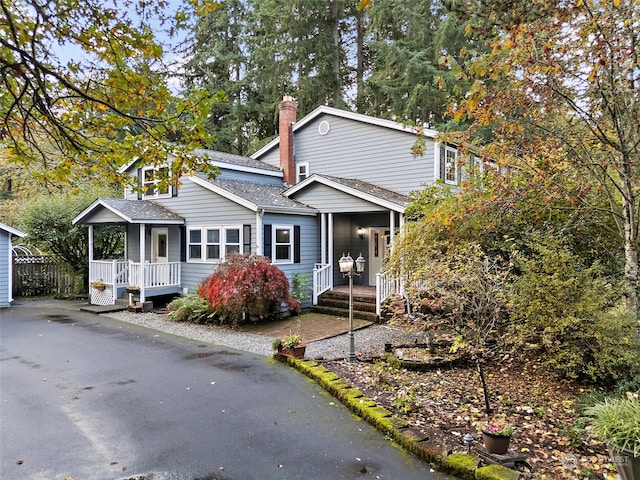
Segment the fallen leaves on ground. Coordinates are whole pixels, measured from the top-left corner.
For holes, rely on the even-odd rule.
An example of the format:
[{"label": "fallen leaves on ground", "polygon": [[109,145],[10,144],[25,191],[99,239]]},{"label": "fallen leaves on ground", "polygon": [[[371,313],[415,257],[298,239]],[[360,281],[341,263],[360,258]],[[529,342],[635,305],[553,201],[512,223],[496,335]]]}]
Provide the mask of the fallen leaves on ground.
[{"label": "fallen leaves on ground", "polygon": [[[542,480],[551,479],[582,479],[615,477],[605,446],[589,435],[588,423],[581,415],[580,401],[588,392],[587,388],[555,377],[538,362],[520,363],[507,357],[484,368],[490,397],[490,406],[496,414],[504,414],[515,429],[511,442],[510,451],[522,454],[533,467],[533,478]],[[418,372],[391,367],[384,361],[361,362],[334,361],[323,364],[370,398],[431,438],[439,440],[452,450],[467,451],[461,440],[466,433],[479,434],[479,428],[487,419],[484,395],[477,369],[473,366],[442,369],[429,372]],[[471,449],[481,449],[481,440],[478,436]]]}]

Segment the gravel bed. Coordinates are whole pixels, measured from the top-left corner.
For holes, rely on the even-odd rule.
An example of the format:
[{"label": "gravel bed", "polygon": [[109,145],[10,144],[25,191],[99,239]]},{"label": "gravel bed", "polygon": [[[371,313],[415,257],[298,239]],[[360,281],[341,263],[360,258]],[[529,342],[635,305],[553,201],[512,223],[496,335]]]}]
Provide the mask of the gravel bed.
[{"label": "gravel bed", "polygon": [[[273,355],[272,346],[273,337],[235,331],[221,327],[172,322],[166,319],[165,315],[153,312],[147,313],[135,313],[124,311],[102,314],[122,321],[161,331],[166,333],[212,344],[220,345],[265,356]],[[416,339],[416,333],[384,325],[374,325],[354,331],[356,350],[358,357],[367,358],[382,356],[385,343],[413,343]],[[333,337],[308,343],[305,356],[310,359],[325,360],[340,360],[346,358],[348,347],[348,335],[344,334]]]}]

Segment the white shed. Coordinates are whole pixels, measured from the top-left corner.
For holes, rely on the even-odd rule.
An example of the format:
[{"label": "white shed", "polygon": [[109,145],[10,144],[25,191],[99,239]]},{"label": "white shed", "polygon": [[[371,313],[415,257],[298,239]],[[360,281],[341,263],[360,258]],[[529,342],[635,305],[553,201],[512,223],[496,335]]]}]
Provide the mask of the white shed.
[{"label": "white shed", "polygon": [[12,267],[12,236],[25,237],[26,234],[0,222],[0,308],[9,306],[12,300],[12,283],[13,278]]}]

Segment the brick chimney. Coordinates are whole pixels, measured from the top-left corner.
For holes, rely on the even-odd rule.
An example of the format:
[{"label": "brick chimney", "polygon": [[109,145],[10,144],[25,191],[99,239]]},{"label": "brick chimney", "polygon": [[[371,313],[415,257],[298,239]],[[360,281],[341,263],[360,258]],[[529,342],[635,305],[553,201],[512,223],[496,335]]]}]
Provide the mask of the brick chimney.
[{"label": "brick chimney", "polygon": [[292,127],[296,120],[297,106],[292,96],[285,95],[282,102],[279,103],[279,145],[280,167],[284,173],[283,178],[284,184],[293,185],[296,183],[296,170],[293,145],[294,141],[293,136]]}]

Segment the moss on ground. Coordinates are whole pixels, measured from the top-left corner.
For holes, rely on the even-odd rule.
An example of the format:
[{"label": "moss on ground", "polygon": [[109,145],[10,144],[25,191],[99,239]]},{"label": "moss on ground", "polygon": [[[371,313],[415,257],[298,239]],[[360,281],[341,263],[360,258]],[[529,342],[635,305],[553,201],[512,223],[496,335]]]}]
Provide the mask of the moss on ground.
[{"label": "moss on ground", "polygon": [[494,465],[479,467],[480,462],[478,458],[464,453],[455,453],[448,455],[439,443],[423,439],[410,429],[404,420],[393,416],[392,412],[377,405],[376,402],[364,396],[362,392],[354,388],[347,382],[315,361],[294,359],[289,357],[277,356],[276,359],[295,368],[316,382],[358,416],[371,424],[405,449],[424,460],[438,465],[439,469],[465,480],[515,480],[519,479],[519,473],[502,466]]}]

